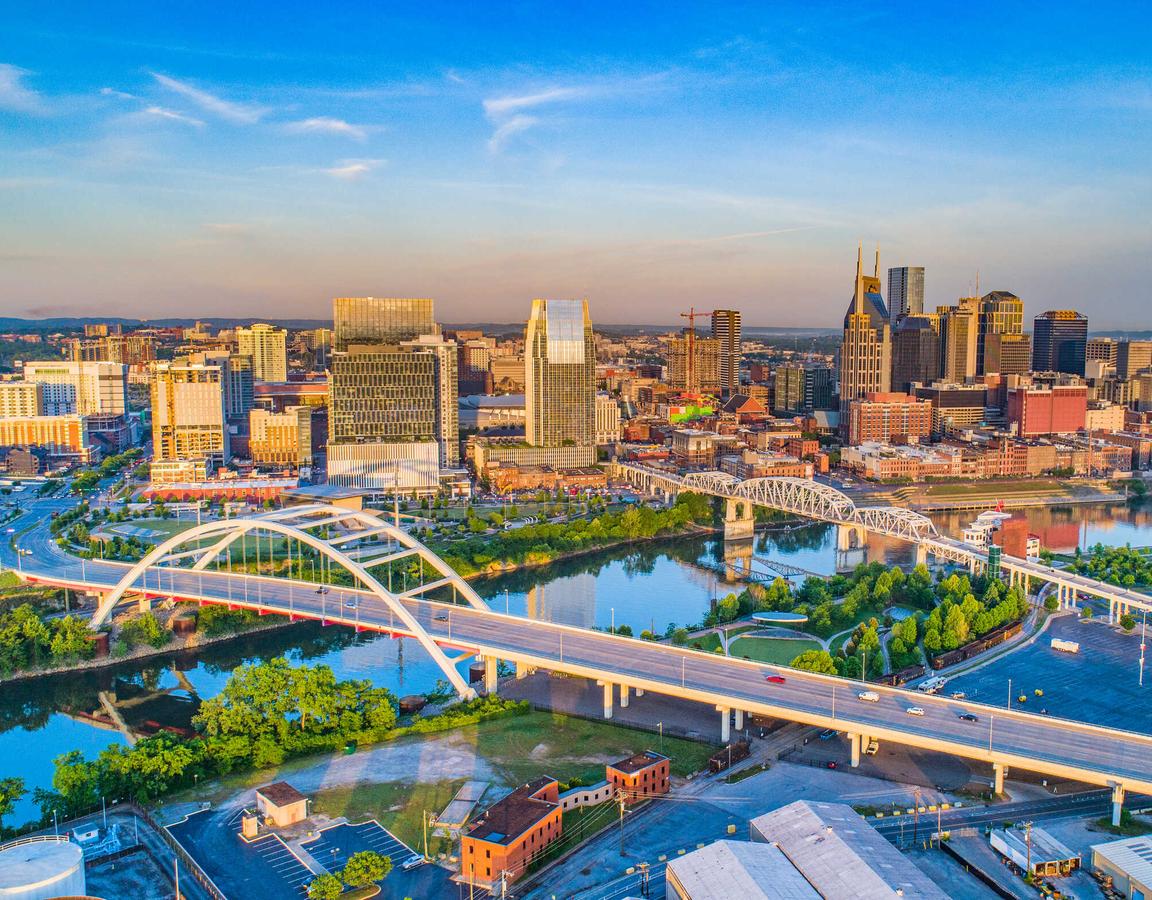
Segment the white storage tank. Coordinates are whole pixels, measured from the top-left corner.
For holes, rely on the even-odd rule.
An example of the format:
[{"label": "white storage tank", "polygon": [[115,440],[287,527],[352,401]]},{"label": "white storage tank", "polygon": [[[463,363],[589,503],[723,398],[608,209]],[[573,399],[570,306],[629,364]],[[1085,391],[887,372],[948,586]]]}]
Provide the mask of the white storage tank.
[{"label": "white storage tank", "polygon": [[81,896],[86,894],[86,887],[83,852],[79,846],[65,837],[43,836],[13,841],[0,846],[0,900],[48,900],[65,896]]}]

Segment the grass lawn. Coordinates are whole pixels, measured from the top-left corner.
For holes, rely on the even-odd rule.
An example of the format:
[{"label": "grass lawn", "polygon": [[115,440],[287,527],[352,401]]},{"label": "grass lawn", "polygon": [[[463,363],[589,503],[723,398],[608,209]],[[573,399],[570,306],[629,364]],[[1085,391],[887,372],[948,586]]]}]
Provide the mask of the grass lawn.
[{"label": "grass lawn", "polygon": [[133,535],[133,528],[145,529],[158,533],[148,539],[159,541],[192,528],[196,526],[196,519],[192,518],[172,519],[133,519],[123,522],[102,524],[101,529],[126,537]]},{"label": "grass lawn", "polygon": [[730,644],[730,655],[739,658],[748,657],[759,662],[780,665],[787,665],[798,655],[808,650],[818,650],[822,648],[818,642],[810,640],[786,638],[741,637]]},{"label": "grass lawn", "polygon": [[721,646],[719,635],[714,632],[705,635],[695,638],[690,639],[688,646],[694,648],[709,652],[713,652]]},{"label": "grass lawn", "polygon": [[936,484],[927,486],[923,492],[925,496],[932,497],[967,496],[1027,496],[1043,494],[1065,493],[1065,488],[1057,482],[1046,480],[1028,480],[1017,482],[963,483],[949,484]]}]

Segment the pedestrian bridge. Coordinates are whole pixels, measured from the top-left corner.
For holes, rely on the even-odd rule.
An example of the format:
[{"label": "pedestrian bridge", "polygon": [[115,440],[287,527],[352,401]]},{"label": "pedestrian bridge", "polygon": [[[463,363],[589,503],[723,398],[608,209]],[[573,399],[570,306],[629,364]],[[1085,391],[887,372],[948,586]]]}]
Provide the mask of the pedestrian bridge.
[{"label": "pedestrian bridge", "polygon": [[[935,524],[925,516],[903,507],[857,507],[851,498],[829,485],[807,479],[793,477],[763,478],[741,480],[727,473],[715,471],[694,472],[681,475],[633,463],[616,463],[617,475],[644,490],[673,494],[688,491],[724,498],[728,503],[726,522],[752,520],[751,506],[761,506],[791,513],[811,519],[915,542],[937,536]],[[744,510],[734,509],[741,504],[749,504]]]}]

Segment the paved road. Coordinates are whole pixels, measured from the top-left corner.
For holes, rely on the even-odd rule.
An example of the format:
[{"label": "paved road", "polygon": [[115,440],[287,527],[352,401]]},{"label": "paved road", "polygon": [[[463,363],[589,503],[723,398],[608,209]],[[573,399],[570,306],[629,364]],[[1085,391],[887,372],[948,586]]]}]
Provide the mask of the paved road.
[{"label": "paved road", "polygon": [[[875,686],[880,702],[860,702],[856,687],[840,680],[494,612],[409,599],[402,601],[424,630],[442,645],[590,677],[629,683],[652,691],[878,737],[979,759],[998,760],[1024,769],[1101,784],[1120,780],[1132,789],[1152,792],[1152,736],[1093,727],[1065,720]],[[312,585],[261,577],[162,568],[146,573],[140,586],[152,594],[230,603],[379,630],[406,633],[385,602],[369,592],[335,588],[328,594],[318,594]],[[22,558],[24,572],[55,583],[83,584],[104,589],[117,582],[127,568],[121,564],[74,560],[52,544],[42,523],[19,541],[35,552]],[[967,710],[978,716],[978,722],[964,722],[957,717]],[[769,672],[786,677],[784,684],[766,682]],[[906,713],[912,705],[924,709],[923,717]],[[0,547],[0,559],[12,556],[12,550]]]}]

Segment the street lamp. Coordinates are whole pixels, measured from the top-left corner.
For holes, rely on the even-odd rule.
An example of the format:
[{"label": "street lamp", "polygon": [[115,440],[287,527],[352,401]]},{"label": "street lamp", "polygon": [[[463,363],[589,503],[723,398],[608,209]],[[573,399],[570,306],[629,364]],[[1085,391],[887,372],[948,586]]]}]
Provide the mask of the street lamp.
[{"label": "street lamp", "polygon": [[1147,608],[1143,609],[1141,637],[1139,672],[1139,686],[1142,686],[1145,661],[1146,635]]},{"label": "street lamp", "polygon": [[615,634],[616,632],[614,621],[614,607],[610,608],[611,614],[611,633]]}]

